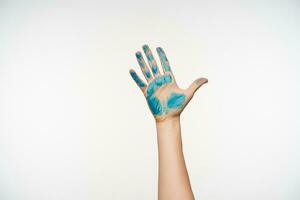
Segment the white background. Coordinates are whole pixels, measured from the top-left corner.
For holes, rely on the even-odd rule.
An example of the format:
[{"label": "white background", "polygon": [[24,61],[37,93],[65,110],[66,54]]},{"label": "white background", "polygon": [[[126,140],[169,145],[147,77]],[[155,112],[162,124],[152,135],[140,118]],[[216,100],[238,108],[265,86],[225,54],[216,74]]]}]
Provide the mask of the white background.
[{"label": "white background", "polygon": [[185,89],[197,77],[206,77],[210,81],[200,89],[182,115],[182,130],[184,150],[193,189],[196,199],[219,200],[300,200],[300,79],[300,4],[298,0],[290,1],[147,1],[51,1],[0,1],[0,200],[122,200],[151,200],[157,198],[157,153],[155,125],[142,94],[129,76],[128,69],[133,68],[140,72],[134,54],[144,44],[149,44],[153,49],[161,45],[166,51],[179,85]]}]

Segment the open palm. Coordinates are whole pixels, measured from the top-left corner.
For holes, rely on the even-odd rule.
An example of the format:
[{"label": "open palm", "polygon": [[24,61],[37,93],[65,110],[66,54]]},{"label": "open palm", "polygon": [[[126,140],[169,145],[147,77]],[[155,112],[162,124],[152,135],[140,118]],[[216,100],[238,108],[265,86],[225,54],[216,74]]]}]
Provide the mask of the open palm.
[{"label": "open palm", "polygon": [[146,98],[148,105],[156,120],[157,121],[162,121],[167,118],[176,116],[180,115],[180,114],[191,99],[198,88],[209,81],[205,78],[200,78],[195,80],[187,89],[183,89],[179,88],[177,84],[174,76],[171,70],[170,65],[165,53],[161,47],[156,48],[157,52],[159,56],[163,71],[162,75],[150,49],[148,45],[143,45],[143,49],[148,61],[148,65],[146,64],[141,52],[140,51],[136,52],[136,57],[143,73],[147,81],[148,85],[139,77],[133,69],[129,70],[132,77],[142,91]]}]

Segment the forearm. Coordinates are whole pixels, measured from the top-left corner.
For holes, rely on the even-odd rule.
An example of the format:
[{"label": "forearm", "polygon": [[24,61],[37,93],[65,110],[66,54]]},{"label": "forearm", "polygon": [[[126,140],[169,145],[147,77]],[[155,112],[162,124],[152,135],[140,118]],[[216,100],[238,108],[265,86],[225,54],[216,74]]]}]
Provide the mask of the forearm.
[{"label": "forearm", "polygon": [[183,152],[182,147],[181,132],[180,121],[180,117],[173,117],[165,120],[161,122],[156,122],[157,136],[158,143],[159,163],[158,193],[158,200],[193,200],[194,198],[185,164]]}]

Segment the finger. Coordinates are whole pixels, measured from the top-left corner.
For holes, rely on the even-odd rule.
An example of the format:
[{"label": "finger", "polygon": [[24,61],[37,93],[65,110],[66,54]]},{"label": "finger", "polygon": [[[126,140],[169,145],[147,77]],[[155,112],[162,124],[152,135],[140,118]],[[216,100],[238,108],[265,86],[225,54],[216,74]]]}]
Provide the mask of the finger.
[{"label": "finger", "polygon": [[163,70],[166,74],[166,72],[171,72],[171,68],[170,67],[169,62],[164,51],[161,47],[157,47],[159,48],[156,48],[158,54],[161,62],[162,68],[163,66]]},{"label": "finger", "polygon": [[148,66],[146,64],[143,57],[141,52],[139,51],[137,52],[135,53],[137,54],[135,54],[141,69],[148,83],[149,82],[152,80],[152,75],[150,71]]},{"label": "finger", "polygon": [[188,96],[192,97],[197,90],[203,85],[208,82],[208,79],[204,78],[199,78],[197,79],[190,85],[186,91],[188,95]]},{"label": "finger", "polygon": [[133,69],[129,69],[131,70],[129,71],[131,76],[136,83],[142,91],[143,93],[146,89],[146,85],[147,86],[139,77]]},{"label": "finger", "polygon": [[149,65],[150,66],[154,77],[158,76],[159,74],[160,76],[160,72],[159,70],[156,62],[150,49],[148,45],[143,45],[143,49],[147,58]]}]

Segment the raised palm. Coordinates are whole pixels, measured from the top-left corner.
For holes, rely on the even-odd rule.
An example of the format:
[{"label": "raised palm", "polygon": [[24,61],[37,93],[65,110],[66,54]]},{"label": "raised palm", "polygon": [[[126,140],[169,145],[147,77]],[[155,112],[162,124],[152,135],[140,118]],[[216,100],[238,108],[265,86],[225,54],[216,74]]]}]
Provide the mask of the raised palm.
[{"label": "raised palm", "polygon": [[183,89],[179,88],[177,84],[174,76],[171,70],[169,62],[162,48],[160,47],[156,48],[158,54],[160,59],[163,71],[162,75],[159,69],[156,62],[150,49],[147,45],[143,45],[143,49],[148,61],[148,65],[146,64],[140,51],[136,52],[136,57],[143,73],[147,81],[148,85],[140,78],[133,69],[129,70],[132,77],[142,91],[146,98],[148,105],[156,120],[157,121],[162,121],[167,118],[177,116],[181,113],[193,96],[196,90],[202,85],[209,81],[205,78],[200,78],[195,80],[187,89]]}]

